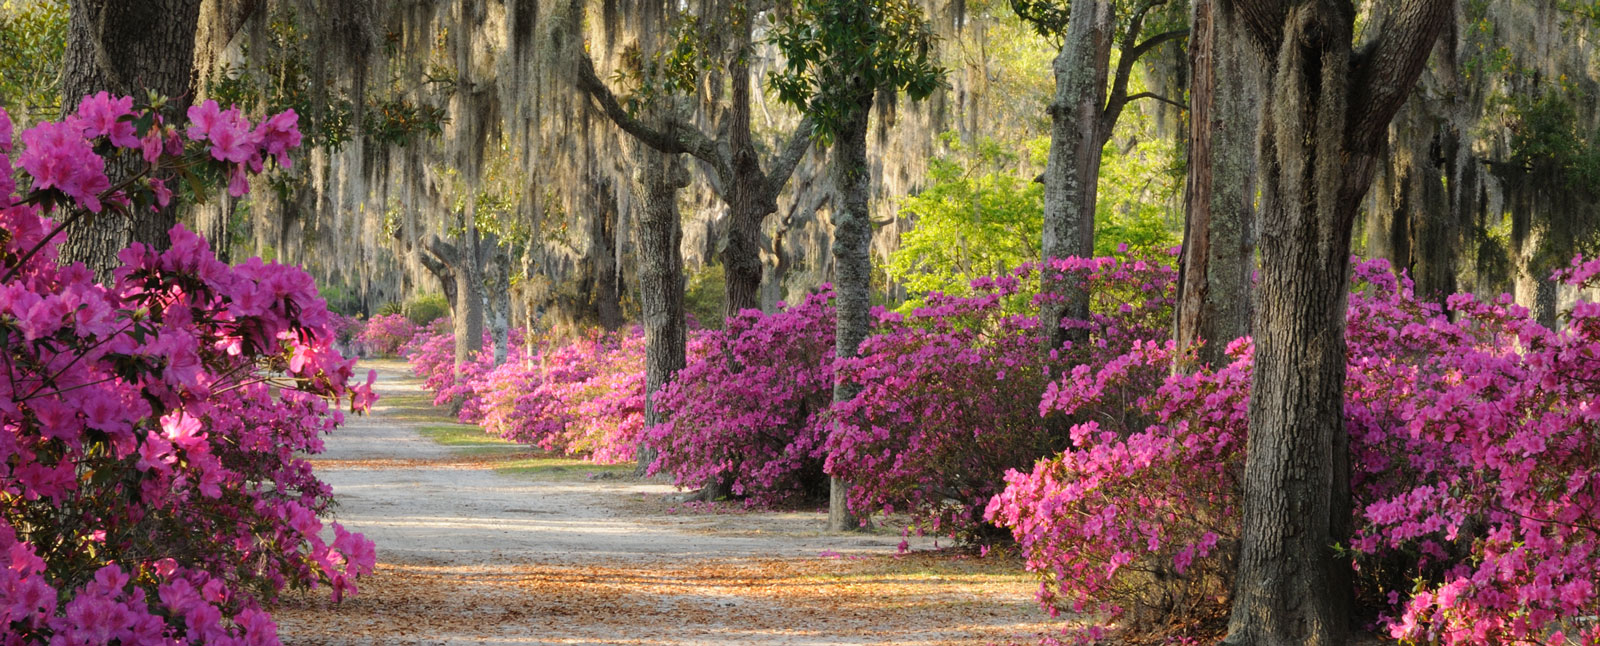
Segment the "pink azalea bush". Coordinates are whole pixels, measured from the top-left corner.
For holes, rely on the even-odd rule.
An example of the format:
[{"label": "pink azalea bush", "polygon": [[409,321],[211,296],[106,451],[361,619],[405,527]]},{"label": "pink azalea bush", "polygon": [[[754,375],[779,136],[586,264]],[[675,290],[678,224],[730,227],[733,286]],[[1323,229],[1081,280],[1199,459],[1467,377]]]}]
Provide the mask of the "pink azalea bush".
[{"label": "pink azalea bush", "polygon": [[[1356,532],[1344,549],[1355,559],[1359,599],[1383,609],[1379,626],[1403,642],[1448,644],[1600,643],[1600,627],[1593,622],[1600,579],[1600,491],[1596,467],[1600,451],[1594,411],[1600,352],[1600,306],[1580,302],[1560,333],[1541,327],[1506,297],[1487,303],[1462,294],[1447,300],[1456,320],[1414,297],[1409,286],[1378,261],[1358,264],[1347,318],[1349,354],[1345,417],[1351,445]],[[1072,428],[1073,447],[1025,472],[1008,473],[1006,490],[989,503],[988,518],[1012,529],[1032,568],[1047,574],[1039,596],[1046,607],[1098,614],[1104,621],[1082,636],[1096,638],[1108,624],[1154,629],[1201,606],[1224,603],[1231,574],[1247,426],[1252,351],[1246,339],[1228,348],[1233,364],[1188,374],[1168,375],[1177,350],[1169,344],[1146,344],[1096,370],[1076,371],[1052,386],[1040,408],[1074,412],[1130,400],[1137,414],[1121,420],[1089,419]],[[1569,281],[1592,281],[1600,264],[1582,263],[1570,272]]]},{"label": "pink azalea bush", "polygon": [[643,426],[644,391],[643,370],[644,339],[642,329],[636,327],[613,333],[593,331],[577,339],[562,340],[547,338],[472,381],[474,390],[483,396],[481,423],[490,434],[554,452],[581,456],[600,464],[624,463],[634,459],[639,434]]},{"label": "pink azalea bush", "polygon": [[[1066,445],[1041,419],[1036,398],[1047,387],[1047,369],[1070,364],[1085,372],[1123,354],[1131,345],[1166,336],[1175,294],[1175,272],[1167,263],[1154,259],[1105,257],[1056,261],[1049,270],[1088,289],[1094,302],[1090,319],[1071,323],[1089,333],[1087,343],[1059,350],[1048,367],[1041,355],[1041,337],[1036,313],[1038,268],[1030,264],[1007,275],[973,281],[971,297],[927,296],[927,305],[904,317],[888,313],[855,358],[838,363],[839,377],[862,386],[855,398],[832,408],[836,424],[827,441],[827,471],[851,481],[850,504],[859,512],[906,510],[924,529],[976,540],[989,528],[983,516],[986,503],[1003,488],[1006,470],[1023,468]],[[1096,408],[1096,414],[1122,415],[1123,401]]]},{"label": "pink azalea bush", "polygon": [[781,306],[771,315],[750,309],[728,319],[722,330],[708,330],[697,336],[688,365],[659,393],[657,403],[668,422],[646,430],[644,441],[659,452],[650,471],[670,473],[678,487],[726,486],[727,490],[755,504],[775,504],[816,497],[826,491],[828,479],[823,470],[832,394],[835,315],[830,290],[824,289],[794,306]]},{"label": "pink azalea bush", "polygon": [[[329,586],[335,599],[355,591],[355,579],[373,569],[373,543],[334,524],[331,544],[321,535],[331,493],[302,456],[322,450],[320,437],[343,419],[330,404],[345,400],[363,410],[375,399],[370,384],[351,384],[353,364],[334,351],[330,314],[304,271],[254,259],[233,267],[218,261],[202,239],[179,226],[171,230],[171,249],[159,252],[138,243],[123,251],[111,285],[98,285],[82,264],[57,265],[61,223],[88,212],[123,211],[164,205],[172,196],[157,177],[173,172],[210,172],[229,176],[230,190],[241,196],[267,156],[287,165],[286,152],[300,143],[292,111],[253,126],[235,110],[222,111],[212,102],[191,108],[187,135],[126,99],[102,94],[84,98],[76,115],[25,130],[16,149],[9,117],[0,109],[0,333],[6,351],[0,401],[0,547],[7,556],[0,568],[0,642],[9,646],[101,644],[208,644],[262,646],[279,644],[274,622],[260,604],[284,589]],[[137,150],[149,166],[114,186],[105,175],[104,154]],[[24,174],[20,192],[10,160],[14,153]]]},{"label": "pink azalea bush", "polygon": [[454,364],[454,344],[451,332],[420,333],[404,350],[416,374],[425,378],[425,387],[435,392],[435,406],[459,404],[458,416],[461,422],[482,425],[487,433],[554,452],[584,457],[596,463],[611,464],[632,461],[643,426],[644,387],[643,366],[644,343],[642,329],[636,327],[613,333],[594,331],[575,339],[540,338],[525,339],[523,330],[512,330],[507,359],[496,367],[490,348],[479,353],[457,373]]},{"label": "pink azalea bush", "polygon": [[380,356],[393,356],[398,354],[403,346],[419,333],[419,327],[402,314],[377,315],[369,319],[356,337],[366,350]]}]

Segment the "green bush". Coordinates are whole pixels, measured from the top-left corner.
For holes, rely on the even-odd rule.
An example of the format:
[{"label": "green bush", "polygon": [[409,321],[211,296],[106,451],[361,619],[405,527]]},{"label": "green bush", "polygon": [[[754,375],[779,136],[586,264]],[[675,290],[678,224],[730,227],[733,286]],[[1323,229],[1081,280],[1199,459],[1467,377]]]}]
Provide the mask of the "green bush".
[{"label": "green bush", "polygon": [[450,305],[444,296],[440,294],[423,294],[414,296],[406,301],[402,307],[403,312],[408,319],[419,326],[426,325],[436,319],[449,316],[450,312]]},{"label": "green bush", "polygon": [[703,328],[721,329],[724,323],[725,273],[723,266],[718,264],[706,266],[688,278],[685,294],[685,310]]}]

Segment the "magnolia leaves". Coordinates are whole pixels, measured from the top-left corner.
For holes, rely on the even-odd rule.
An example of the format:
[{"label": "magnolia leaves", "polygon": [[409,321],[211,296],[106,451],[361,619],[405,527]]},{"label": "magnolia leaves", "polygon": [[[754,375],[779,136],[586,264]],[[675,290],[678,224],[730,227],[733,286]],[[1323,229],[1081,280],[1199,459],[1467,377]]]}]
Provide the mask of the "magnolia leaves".
[{"label": "magnolia leaves", "polygon": [[905,91],[913,100],[921,100],[945,85],[946,70],[932,60],[935,36],[918,7],[908,0],[800,0],[791,16],[776,28],[771,42],[786,56],[785,69],[769,76],[769,84],[780,100],[795,107],[815,121],[814,138],[821,144],[828,145],[862,110],[869,109],[876,90]]}]

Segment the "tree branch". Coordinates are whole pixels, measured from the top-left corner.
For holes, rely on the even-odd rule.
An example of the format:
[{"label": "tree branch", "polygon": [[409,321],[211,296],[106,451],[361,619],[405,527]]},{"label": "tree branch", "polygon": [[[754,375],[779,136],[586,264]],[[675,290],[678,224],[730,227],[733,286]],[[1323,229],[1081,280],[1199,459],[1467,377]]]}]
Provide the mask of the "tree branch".
[{"label": "tree branch", "polygon": [[418,248],[418,257],[427,269],[443,281],[452,275],[460,259],[458,250],[453,244],[442,239],[438,234],[434,233],[424,238]]},{"label": "tree branch", "polygon": [[1387,125],[1411,93],[1433,50],[1439,34],[1450,19],[1451,0],[1404,0],[1385,15],[1383,25],[1368,32],[1379,34],[1358,52],[1353,60],[1351,79],[1351,100],[1347,125],[1347,145],[1354,151],[1374,151],[1387,135]]},{"label": "tree branch", "polygon": [[726,184],[732,181],[731,163],[722,153],[711,138],[693,127],[676,120],[672,121],[665,130],[653,128],[625,110],[609,87],[600,79],[588,54],[579,53],[577,86],[594,100],[605,115],[621,129],[649,147],[665,154],[689,154],[711,166],[713,170]]},{"label": "tree branch", "polygon": [[1190,33],[1188,29],[1172,30],[1158,34],[1132,47],[1127,46],[1137,39],[1142,28],[1140,15],[1135,22],[1131,24],[1125,38],[1124,48],[1122,53],[1103,115],[1102,128],[1108,130],[1116,121],[1125,105],[1132,100],[1127,94],[1127,88],[1134,64],[1144,55],[1166,42],[1185,37]]},{"label": "tree branch", "polygon": [[1142,92],[1126,97],[1126,102],[1130,103],[1137,100],[1147,98],[1171,105],[1181,110],[1188,110],[1188,106],[1183,103],[1152,92]]},{"label": "tree branch", "polygon": [[763,199],[774,202],[800,161],[810,148],[815,125],[812,119],[808,117],[800,122],[792,133],[788,142],[777,157],[773,159],[765,180]]}]

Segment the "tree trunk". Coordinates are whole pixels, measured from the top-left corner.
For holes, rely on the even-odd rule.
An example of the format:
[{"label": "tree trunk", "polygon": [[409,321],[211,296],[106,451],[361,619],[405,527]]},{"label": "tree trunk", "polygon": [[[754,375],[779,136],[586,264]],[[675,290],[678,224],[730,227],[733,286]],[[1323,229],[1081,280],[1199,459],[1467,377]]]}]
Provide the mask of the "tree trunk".
[{"label": "tree trunk", "polygon": [[1377,39],[1358,56],[1352,52],[1355,13],[1345,4],[1307,0],[1288,7],[1267,0],[1237,3],[1259,46],[1274,59],[1272,83],[1266,95],[1261,137],[1263,210],[1262,279],[1257,294],[1253,331],[1256,343],[1241,523],[1242,536],[1227,643],[1239,646],[1343,645],[1349,622],[1351,568],[1331,548],[1347,536],[1351,521],[1348,438],[1342,419],[1345,355],[1344,322],[1352,226],[1358,204],[1373,180],[1387,126],[1414,85],[1448,11],[1448,0],[1409,0],[1383,8],[1391,11],[1368,29]]},{"label": "tree trunk", "polygon": [[725,277],[724,318],[731,317],[745,309],[760,309],[759,293],[763,268],[760,258],[760,226],[765,217],[776,210],[775,201],[765,199],[767,179],[761,170],[750,132],[751,103],[748,58],[741,54],[735,56],[729,70],[732,86],[728,117],[730,121],[729,134],[732,173],[735,180],[727,189],[730,218],[721,255]]},{"label": "tree trunk", "polygon": [[[188,101],[193,98],[193,53],[201,0],[148,0],[140,2],[115,2],[108,0],[75,0],[71,3],[66,50],[62,59],[62,115],[75,113],[82,98],[103,91],[143,100],[148,89],[171,99],[164,116],[174,123],[181,119]],[[163,250],[169,245],[168,233],[176,221],[176,209],[169,207],[158,211],[134,210],[126,214],[108,210],[95,217],[81,219],[69,228],[60,252],[62,263],[83,262],[101,282],[109,282],[112,270],[120,264],[115,256],[131,242],[141,242]],[[107,160],[106,173],[114,186],[144,168],[146,162],[135,152],[125,152]]]},{"label": "tree trunk", "polygon": [[[1086,0],[1072,3],[1068,29],[1061,51],[1054,64],[1057,85],[1055,98],[1049,109],[1052,119],[1051,143],[1044,180],[1043,260],[1088,256],[1093,254],[1094,219],[1101,154],[1108,133],[1103,126],[1102,111],[1105,105],[1114,14],[1110,0]],[[1064,282],[1051,279],[1052,272],[1046,270],[1043,291],[1051,296],[1041,306],[1041,322],[1046,328],[1046,353],[1060,348],[1065,341],[1084,342],[1087,331],[1062,329],[1061,321],[1088,318],[1089,295],[1085,287],[1070,279]]]},{"label": "tree trunk", "polygon": [[474,354],[481,350],[483,345],[484,313],[483,283],[478,263],[480,242],[475,223],[475,211],[469,200],[468,212],[464,216],[465,230],[461,239],[453,272],[456,283],[456,296],[453,315],[454,333],[454,357],[457,380],[463,379],[465,366],[471,362]]},{"label": "tree trunk", "polygon": [[1250,333],[1252,276],[1255,265],[1255,207],[1256,138],[1260,108],[1259,58],[1246,42],[1230,6],[1218,0],[1197,0],[1193,5],[1189,55],[1192,68],[1185,241],[1180,269],[1180,291],[1176,322],[1179,348],[1203,341],[1197,355],[1202,365],[1218,366],[1226,363],[1226,344]]},{"label": "tree trunk", "polygon": [[619,329],[624,322],[621,306],[620,275],[617,259],[617,229],[619,214],[614,200],[608,200],[603,204],[602,212],[592,219],[596,251],[595,261],[596,269],[595,301],[594,306],[600,326],[609,331]]},{"label": "tree trunk", "polygon": [[495,366],[502,365],[509,353],[511,308],[510,293],[510,259],[498,236],[490,234],[481,238],[482,249],[480,254],[485,292],[486,320],[493,345],[493,361]]},{"label": "tree trunk", "polygon": [[[635,174],[636,194],[639,200],[638,271],[641,310],[646,338],[646,374],[645,427],[650,428],[664,421],[655,406],[655,399],[660,390],[686,363],[686,329],[683,262],[681,250],[682,227],[677,202],[679,190],[689,184],[689,177],[680,155],[660,153],[638,145],[639,163]],[[656,452],[641,442],[637,451],[636,475],[643,475],[656,458]]]},{"label": "tree trunk", "polygon": [[[840,131],[833,146],[832,173],[839,196],[833,214],[835,228],[832,248],[835,268],[836,338],[836,356],[840,358],[854,357],[870,331],[870,294],[871,266],[870,247],[872,232],[869,209],[870,174],[867,157],[866,139],[873,94],[869,91],[855,107],[855,115]],[[847,504],[848,483],[837,477],[830,477],[829,528],[834,533],[859,528],[859,521],[851,514]],[[833,400],[838,403],[851,400],[860,389],[856,384],[836,379]]]}]

